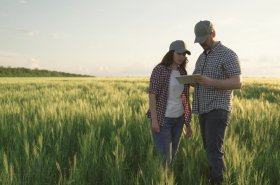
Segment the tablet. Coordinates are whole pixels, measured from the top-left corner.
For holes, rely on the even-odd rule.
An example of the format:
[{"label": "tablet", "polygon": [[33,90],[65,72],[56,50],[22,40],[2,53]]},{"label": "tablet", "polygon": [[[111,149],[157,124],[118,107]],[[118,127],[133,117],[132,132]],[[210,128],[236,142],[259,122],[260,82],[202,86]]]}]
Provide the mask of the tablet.
[{"label": "tablet", "polygon": [[195,83],[195,80],[199,77],[201,77],[201,74],[195,74],[191,75],[183,75],[175,78],[182,84],[186,84]]}]

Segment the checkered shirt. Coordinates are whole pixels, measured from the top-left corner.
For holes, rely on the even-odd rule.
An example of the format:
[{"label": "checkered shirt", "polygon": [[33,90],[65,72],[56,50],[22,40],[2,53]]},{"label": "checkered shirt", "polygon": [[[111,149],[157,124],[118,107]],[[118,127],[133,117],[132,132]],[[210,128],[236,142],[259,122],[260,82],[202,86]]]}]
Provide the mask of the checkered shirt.
[{"label": "checkered shirt", "polygon": [[[160,125],[163,126],[164,124],[165,113],[167,105],[168,97],[168,92],[170,77],[172,71],[173,70],[163,65],[158,64],[153,70],[150,79],[149,90],[149,94],[155,94],[156,96],[156,108],[157,118]],[[181,96],[184,109],[184,114],[185,124],[190,124],[191,118],[191,111],[189,99],[189,85],[185,84],[184,89]],[[186,71],[183,69],[179,68],[179,71],[181,75],[186,75]],[[148,118],[151,118],[151,113],[149,109],[146,115],[147,115]]]},{"label": "checkered shirt", "polygon": [[[235,52],[221,44],[220,41],[213,49],[203,52],[199,57],[196,63],[195,69],[193,74],[201,74],[214,79],[227,79],[232,76],[241,74],[241,71],[238,57]],[[223,109],[231,112],[232,104],[232,100],[233,90],[225,90],[219,89],[212,87],[204,87],[198,84],[194,88],[193,100],[193,104],[192,109],[193,109],[193,113],[198,114],[208,113],[212,110],[217,109]]]}]

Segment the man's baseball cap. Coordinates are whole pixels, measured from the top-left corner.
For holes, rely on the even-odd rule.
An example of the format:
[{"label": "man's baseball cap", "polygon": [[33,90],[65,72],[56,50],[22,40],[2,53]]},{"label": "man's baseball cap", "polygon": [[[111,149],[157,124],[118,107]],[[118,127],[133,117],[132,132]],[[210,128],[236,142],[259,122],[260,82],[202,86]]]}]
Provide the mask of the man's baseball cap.
[{"label": "man's baseball cap", "polygon": [[173,50],[178,53],[188,53],[186,54],[191,55],[191,52],[190,51],[186,49],[186,45],[185,45],[184,41],[180,40],[175,40],[177,41],[174,41],[170,44],[169,51],[172,50]]},{"label": "man's baseball cap", "polygon": [[195,26],[194,31],[196,37],[194,43],[199,43],[201,44],[205,42],[211,33],[213,29],[213,25],[210,21],[206,20],[198,22]]}]

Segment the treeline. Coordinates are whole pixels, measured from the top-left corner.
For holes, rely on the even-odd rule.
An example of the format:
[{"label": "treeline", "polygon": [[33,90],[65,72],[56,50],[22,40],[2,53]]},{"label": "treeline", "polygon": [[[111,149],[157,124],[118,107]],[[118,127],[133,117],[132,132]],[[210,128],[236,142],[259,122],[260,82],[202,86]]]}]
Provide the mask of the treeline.
[{"label": "treeline", "polygon": [[93,76],[77,74],[74,74],[62,72],[52,71],[47,70],[31,69],[20,67],[21,68],[4,67],[0,66],[0,77],[95,77]]}]

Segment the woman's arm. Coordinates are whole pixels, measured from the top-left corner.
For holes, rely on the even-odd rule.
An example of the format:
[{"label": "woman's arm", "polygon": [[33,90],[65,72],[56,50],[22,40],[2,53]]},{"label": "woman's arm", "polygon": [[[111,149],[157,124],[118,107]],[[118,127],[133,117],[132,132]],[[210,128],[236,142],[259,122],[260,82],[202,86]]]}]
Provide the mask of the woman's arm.
[{"label": "woman's arm", "polygon": [[150,92],[149,97],[149,105],[151,113],[152,124],[152,128],[151,128],[153,132],[160,132],[160,129],[159,124],[157,119],[156,106],[156,96],[155,94],[151,94]]}]

